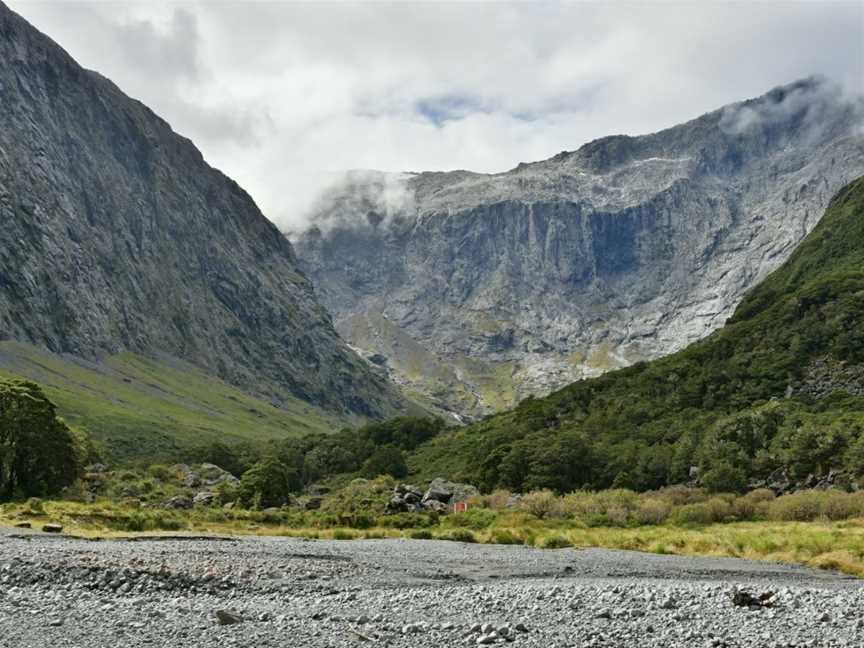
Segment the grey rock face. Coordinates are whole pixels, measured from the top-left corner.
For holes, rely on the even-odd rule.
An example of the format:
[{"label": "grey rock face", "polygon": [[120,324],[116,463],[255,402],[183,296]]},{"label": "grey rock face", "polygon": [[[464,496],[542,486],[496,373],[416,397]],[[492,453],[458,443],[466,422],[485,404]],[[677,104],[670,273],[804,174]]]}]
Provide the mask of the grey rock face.
[{"label": "grey rock face", "polygon": [[577,379],[678,350],[722,325],[747,290],[781,264],[816,223],[834,192],[864,171],[861,101],[847,99],[825,79],[808,79],[724,108],[668,130],[641,137],[613,136],[503,174],[485,175],[466,172],[406,174],[400,178],[383,174],[359,173],[322,198],[313,229],[299,235],[296,244],[303,265],[348,341],[410,388],[419,389],[442,408],[477,415],[528,395],[543,393]]},{"label": "grey rock face", "polygon": [[149,354],[165,354],[187,360],[243,388],[278,399],[290,393],[339,413],[379,416],[391,414],[402,406],[402,400],[340,340],[325,309],[317,302],[311,285],[299,270],[291,246],[238,185],[208,165],[195,147],[142,104],[126,96],[107,79],[81,68],[58,46],[0,3],[0,223],[0,339],[13,339],[88,358],[129,350]]}]

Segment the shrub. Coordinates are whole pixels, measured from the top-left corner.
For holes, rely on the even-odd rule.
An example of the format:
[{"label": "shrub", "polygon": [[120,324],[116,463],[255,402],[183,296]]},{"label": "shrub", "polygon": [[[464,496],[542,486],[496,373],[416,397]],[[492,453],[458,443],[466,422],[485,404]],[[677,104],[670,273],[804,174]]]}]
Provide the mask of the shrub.
[{"label": "shrub", "polygon": [[523,539],[515,534],[512,530],[506,529],[493,529],[490,533],[489,540],[492,544],[513,545],[524,544]]},{"label": "shrub", "polygon": [[506,509],[514,499],[513,494],[508,489],[497,489],[486,495],[480,495],[473,497],[468,500],[468,504],[473,507],[477,507],[498,510]]},{"label": "shrub", "polygon": [[445,517],[443,522],[447,526],[471,528],[469,529],[480,530],[485,529],[492,525],[497,519],[497,512],[486,509],[470,509],[466,512],[454,513]]},{"label": "shrub", "polygon": [[363,465],[362,472],[365,476],[371,479],[383,475],[389,475],[397,479],[405,477],[408,473],[408,469],[405,460],[404,454],[400,449],[393,445],[385,445],[375,449]]},{"label": "shrub", "polygon": [[831,520],[843,520],[861,516],[864,512],[864,493],[848,493],[837,491],[827,491],[822,501],[821,510],[822,515]]},{"label": "shrub", "polygon": [[700,503],[708,500],[709,496],[705,490],[700,488],[690,488],[685,486],[677,485],[663,488],[653,493],[655,495],[667,501],[673,506],[677,506]]},{"label": "shrub", "polygon": [[763,518],[767,516],[769,502],[773,501],[777,496],[769,489],[757,489],[735,499],[732,503],[732,511],[734,516],[740,520],[753,520]]},{"label": "shrub", "polygon": [[399,513],[394,515],[380,516],[377,519],[377,526],[388,528],[400,529],[423,528],[431,526],[437,523],[436,518],[429,514],[413,513]]},{"label": "shrub", "polygon": [[41,515],[45,513],[43,501],[39,498],[35,497],[32,497],[27,500],[26,505],[26,513],[29,515]]},{"label": "shrub", "polygon": [[459,542],[472,543],[476,542],[476,537],[471,531],[461,528],[457,528],[448,531],[445,533],[438,536],[439,539]]},{"label": "shrub", "polygon": [[571,547],[572,543],[565,537],[560,535],[550,535],[552,536],[547,536],[541,539],[539,546],[544,549],[557,549]]},{"label": "shrub", "polygon": [[547,489],[545,490],[533,491],[523,496],[520,502],[520,507],[540,519],[544,519],[552,516],[561,511],[558,498],[553,491]]},{"label": "shrub", "polygon": [[409,538],[417,540],[429,540],[433,539],[433,535],[430,530],[424,529],[416,529],[409,532]]},{"label": "shrub", "polygon": [[341,528],[335,528],[332,533],[332,538],[335,540],[352,540],[358,538],[358,533],[351,529]]},{"label": "shrub", "polygon": [[163,464],[154,464],[149,466],[147,470],[148,474],[155,479],[164,482],[178,481],[178,473],[171,468]]},{"label": "shrub", "polygon": [[609,490],[601,491],[596,494],[598,504],[605,512],[614,509],[628,511],[634,511],[638,506],[639,498],[638,494],[631,490],[618,488]]},{"label": "shrub", "polygon": [[690,524],[710,524],[723,521],[731,515],[732,509],[729,503],[722,499],[715,497],[705,502],[696,504],[688,504],[678,508],[672,514],[671,518],[674,523],[683,525]]},{"label": "shrub", "polygon": [[560,505],[562,513],[569,517],[587,517],[603,513],[603,511],[594,493],[587,491],[575,491],[565,495],[562,499]]},{"label": "shrub", "polygon": [[702,482],[709,492],[715,493],[726,492],[739,492],[745,489],[747,481],[747,477],[743,468],[735,467],[726,462],[720,462],[704,473],[702,477]]},{"label": "shrub", "polygon": [[245,505],[254,508],[278,507],[287,503],[289,499],[291,476],[286,466],[277,460],[271,458],[255,464],[242,475],[240,487],[240,497]]},{"label": "shrub", "polygon": [[84,437],[80,438],[57,416],[54,404],[49,401],[37,384],[27,381],[12,381],[0,380],[0,500],[7,500],[20,496],[42,496],[55,494],[74,482],[80,476],[82,463],[86,454]]},{"label": "shrub", "polygon": [[821,493],[814,491],[803,491],[786,495],[778,498],[769,504],[768,511],[770,519],[785,521],[811,521],[817,519],[821,513],[820,501]]},{"label": "shrub", "polygon": [[664,523],[669,517],[672,511],[672,506],[669,502],[658,497],[646,497],[640,500],[638,509],[634,513],[634,519],[638,524],[645,525],[658,525]]}]

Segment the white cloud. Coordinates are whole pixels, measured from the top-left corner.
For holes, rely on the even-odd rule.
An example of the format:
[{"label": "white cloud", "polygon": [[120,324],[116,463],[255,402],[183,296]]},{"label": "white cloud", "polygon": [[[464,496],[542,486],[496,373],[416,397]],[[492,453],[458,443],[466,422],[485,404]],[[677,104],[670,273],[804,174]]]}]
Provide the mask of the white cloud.
[{"label": "white cloud", "polygon": [[647,132],[670,126],[730,102],[761,94],[773,86],[816,73],[824,73],[860,93],[864,82],[864,6],[860,2],[716,3],[393,3],[262,3],[236,0],[219,2],[75,2],[16,0],[9,5],[63,45],[82,64],[109,76],[129,94],[144,101],[200,147],[209,161],[236,179],[256,198],[266,215],[285,228],[296,227],[324,184],[341,170],[360,168],[406,171],[466,168],[478,171],[503,171],[522,161],[541,159],[607,134]]}]

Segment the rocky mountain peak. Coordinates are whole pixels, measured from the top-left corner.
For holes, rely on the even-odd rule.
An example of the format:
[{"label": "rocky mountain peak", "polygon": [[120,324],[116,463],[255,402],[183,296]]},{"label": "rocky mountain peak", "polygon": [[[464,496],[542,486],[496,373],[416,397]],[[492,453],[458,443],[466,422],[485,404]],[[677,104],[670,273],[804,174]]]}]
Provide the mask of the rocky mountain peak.
[{"label": "rocky mountain peak", "polygon": [[339,339],[328,313],[317,301],[310,283],[300,270],[292,246],[237,184],[208,165],[196,147],[141,103],[129,98],[107,79],[80,67],[67,53],[0,2],[0,221],[0,339],[20,340],[54,351],[93,359],[125,350],[181,358],[248,390],[274,398],[290,394],[344,415],[383,416],[398,410],[405,402]]},{"label": "rocky mountain peak", "polygon": [[475,415],[508,405],[529,394],[541,394],[573,380],[677,350],[722,325],[748,288],[779,265],[816,223],[834,192],[864,171],[861,100],[848,97],[829,80],[814,77],[776,88],[757,98],[730,105],[664,131],[642,136],[614,135],[504,173],[484,174],[461,171],[393,175],[368,173],[328,191],[313,218],[318,232],[296,237],[301,264],[317,286],[340,331],[357,349],[385,357],[392,375],[412,390],[419,390],[444,410]]}]

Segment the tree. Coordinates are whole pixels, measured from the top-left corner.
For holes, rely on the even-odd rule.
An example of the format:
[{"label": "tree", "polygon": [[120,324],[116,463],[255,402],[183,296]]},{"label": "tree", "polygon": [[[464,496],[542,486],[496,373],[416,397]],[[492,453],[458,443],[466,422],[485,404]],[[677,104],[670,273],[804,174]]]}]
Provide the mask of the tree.
[{"label": "tree", "polygon": [[[238,445],[230,446],[220,441],[215,441],[195,449],[193,455],[199,463],[210,463],[218,466],[234,475],[239,477],[255,461],[251,447]],[[249,461],[250,457],[254,461]]]},{"label": "tree", "polygon": [[364,462],[362,471],[364,475],[369,478],[374,478],[381,475],[389,475],[395,478],[400,478],[404,477],[409,473],[402,450],[392,445],[385,445],[373,451],[372,455]]},{"label": "tree", "polygon": [[56,415],[55,406],[47,398],[37,384],[27,381],[0,381],[0,500],[6,500],[16,497],[43,496],[55,494],[75,481],[80,475],[83,450],[72,431]]},{"label": "tree", "polygon": [[736,467],[725,461],[721,461],[709,469],[703,476],[701,481],[706,488],[711,492],[740,492],[745,489],[747,482],[746,474],[743,469]]},{"label": "tree", "polygon": [[300,476],[295,475],[282,463],[274,458],[267,458],[255,464],[241,476],[240,497],[245,506],[257,506],[263,508],[281,506],[289,502],[292,485]]}]

